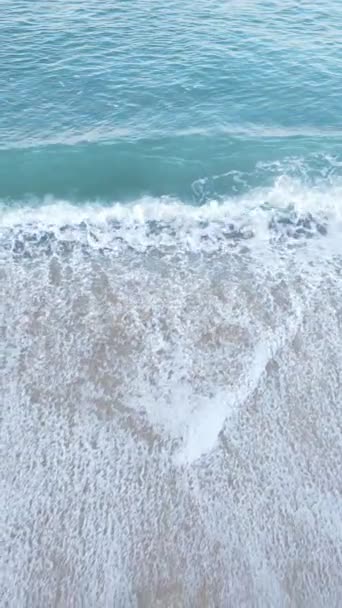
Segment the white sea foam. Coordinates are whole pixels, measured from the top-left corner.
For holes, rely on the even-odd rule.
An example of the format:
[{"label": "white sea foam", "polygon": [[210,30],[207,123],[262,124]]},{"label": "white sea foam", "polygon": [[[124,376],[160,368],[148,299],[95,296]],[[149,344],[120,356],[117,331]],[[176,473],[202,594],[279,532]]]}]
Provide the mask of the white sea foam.
[{"label": "white sea foam", "polygon": [[[342,509],[338,492],[341,446],[341,240],[340,193],[338,184],[314,188],[280,177],[270,189],[256,189],[241,197],[193,207],[171,199],[143,199],[129,205],[90,204],[78,207],[62,200],[18,208],[1,207],[2,286],[5,388],[1,438],[3,475],[0,502],[6,557],[2,600],[24,606],[28,588],[34,605],[51,605],[56,600],[81,606],[84,596],[91,605],[151,605],[150,597],[161,597],[161,605],[182,605],[185,594],[192,606],[201,604],[203,572],[216,605],[239,605],[248,591],[269,606],[301,597],[307,605],[334,605],[342,566],[339,527]],[[221,238],[231,223],[236,236]],[[231,241],[243,244],[238,250],[231,247]]]},{"label": "white sea foam", "polygon": [[200,206],[191,205],[166,197],[156,199],[146,197],[127,204],[116,202],[110,204],[90,203],[77,206],[67,201],[46,198],[43,202],[18,206],[14,204],[2,204],[0,208],[0,230],[30,234],[48,231],[61,240],[78,240],[94,248],[104,248],[121,249],[123,242],[141,251],[150,246],[172,247],[176,245],[189,250],[214,250],[235,239],[247,239],[251,237],[260,242],[268,242],[284,236],[317,235],[328,232],[330,237],[339,237],[342,229],[342,186],[339,182],[314,186],[308,186],[295,179],[280,175],[270,188],[256,188],[243,195],[219,200],[211,200]]}]

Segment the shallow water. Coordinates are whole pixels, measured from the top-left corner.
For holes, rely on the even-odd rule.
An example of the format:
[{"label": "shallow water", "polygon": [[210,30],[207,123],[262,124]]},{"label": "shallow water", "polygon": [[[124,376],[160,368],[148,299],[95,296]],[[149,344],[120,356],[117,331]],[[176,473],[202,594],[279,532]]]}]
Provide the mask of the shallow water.
[{"label": "shallow water", "polygon": [[340,606],[342,599],[342,409],[341,375],[342,371],[342,208],[340,99],[342,87],[340,31],[342,20],[341,4],[330,0],[323,9],[306,2],[187,2],[61,2],[56,5],[40,0],[32,6],[18,0],[4,3],[0,32],[0,74],[3,109],[0,113],[1,409],[0,445],[1,605],[12,607],[297,606]]}]

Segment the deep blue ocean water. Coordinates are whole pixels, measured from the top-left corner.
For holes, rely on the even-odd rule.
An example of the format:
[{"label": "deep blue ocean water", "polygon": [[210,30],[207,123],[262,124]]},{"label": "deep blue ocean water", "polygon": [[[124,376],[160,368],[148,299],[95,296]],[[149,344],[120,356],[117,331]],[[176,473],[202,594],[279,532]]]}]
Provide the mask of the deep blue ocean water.
[{"label": "deep blue ocean water", "polygon": [[191,607],[337,607],[342,604],[342,509],[341,490],[342,418],[342,1],[281,0],[1,0],[0,7],[0,321],[1,334],[0,527],[3,546],[0,558],[0,605],[9,607],[164,608]]}]

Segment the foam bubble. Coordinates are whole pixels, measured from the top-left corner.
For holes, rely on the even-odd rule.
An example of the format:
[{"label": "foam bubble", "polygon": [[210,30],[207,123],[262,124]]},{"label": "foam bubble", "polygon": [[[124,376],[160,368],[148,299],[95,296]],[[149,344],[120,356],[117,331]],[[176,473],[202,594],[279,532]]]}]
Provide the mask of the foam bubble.
[{"label": "foam bubble", "polygon": [[[341,571],[340,536],[333,533],[342,512],[337,492],[341,447],[341,269],[338,188],[308,188],[280,179],[268,190],[255,190],[247,196],[193,207],[168,199],[144,199],[130,205],[76,207],[63,201],[17,209],[3,207],[1,219],[2,268],[1,275],[4,310],[4,376],[6,383],[1,433],[3,481],[0,504],[6,554],[2,597],[8,604],[21,605],[28,594],[34,605],[86,601],[94,605],[149,604],[158,596],[162,604],[201,603],[204,578],[210,599],[218,605],[242,603],[246,589],[269,605],[301,597],[306,604],[333,605]],[[224,226],[235,222],[240,234],[223,241]],[[317,227],[324,222],[327,232],[322,234]],[[238,249],[227,244],[232,241],[242,244]]]},{"label": "foam bubble", "polygon": [[80,242],[94,249],[109,249],[120,252],[125,244],[137,250],[143,251],[150,247],[169,248],[176,247],[191,251],[214,251],[219,248],[231,247],[234,242],[253,239],[261,243],[268,243],[290,238],[322,236],[328,234],[336,239],[342,228],[342,186],[337,182],[331,185],[309,186],[283,175],[275,179],[272,188],[255,188],[243,195],[222,200],[211,200],[200,206],[194,206],[166,197],[158,199],[144,198],[129,204],[116,203],[110,204],[85,204],[77,207],[69,202],[45,199],[43,203],[32,205],[2,205],[0,209],[1,232],[24,239],[29,235],[44,234],[49,240]]}]

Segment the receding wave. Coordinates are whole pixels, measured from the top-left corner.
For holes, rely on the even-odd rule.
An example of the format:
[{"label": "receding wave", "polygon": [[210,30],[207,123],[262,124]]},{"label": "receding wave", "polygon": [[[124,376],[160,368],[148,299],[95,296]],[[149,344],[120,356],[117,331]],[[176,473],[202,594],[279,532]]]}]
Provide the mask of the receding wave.
[{"label": "receding wave", "polygon": [[[308,168],[292,164],[293,172],[276,163],[258,168],[268,173],[270,185],[251,186],[252,178],[245,172],[234,176],[245,184],[236,195],[212,199],[196,206],[176,197],[145,197],[130,201],[75,204],[74,200],[43,199],[3,202],[0,214],[1,286],[5,312],[2,333],[6,346],[3,364],[6,381],[2,419],[5,481],[2,497],[17,508],[3,510],[6,559],[3,603],[24,605],[26,589],[34,605],[68,604],[84,590],[92,605],[151,605],[149,597],[160,597],[164,605],[202,605],[202,572],[215,605],[240,605],[246,588],[268,605],[292,603],[299,597],[308,605],[334,605],[341,574],[340,509],[336,487],[340,472],[341,352],[342,191],[338,176],[328,172],[317,180],[298,178]],[[167,585],[154,570],[156,561],[167,566]],[[46,567],[54,574],[45,582]],[[298,562],[303,574],[297,577]]]}]

